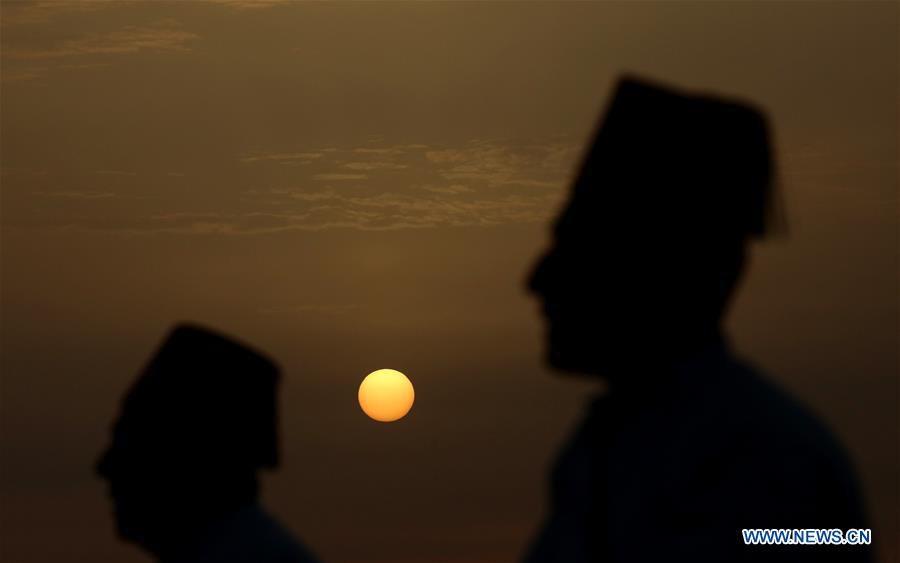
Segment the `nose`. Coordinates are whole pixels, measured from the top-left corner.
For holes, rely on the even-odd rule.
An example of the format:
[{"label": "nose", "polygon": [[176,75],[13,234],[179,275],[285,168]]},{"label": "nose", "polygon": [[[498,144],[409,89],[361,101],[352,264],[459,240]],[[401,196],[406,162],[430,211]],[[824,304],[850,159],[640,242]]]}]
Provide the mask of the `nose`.
[{"label": "nose", "polygon": [[552,250],[543,254],[536,263],[526,281],[526,286],[529,292],[541,296],[545,294],[547,287],[547,280],[551,262]]},{"label": "nose", "polygon": [[112,473],[113,460],[112,447],[108,447],[100,455],[95,464],[95,471],[98,476],[109,479]]}]

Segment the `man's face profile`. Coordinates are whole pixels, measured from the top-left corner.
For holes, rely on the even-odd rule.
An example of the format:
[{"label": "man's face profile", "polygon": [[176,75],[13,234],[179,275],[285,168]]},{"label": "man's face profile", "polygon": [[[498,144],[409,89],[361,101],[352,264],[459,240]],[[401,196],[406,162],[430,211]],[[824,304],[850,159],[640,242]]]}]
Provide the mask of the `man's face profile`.
[{"label": "man's face profile", "polygon": [[166,503],[165,488],[160,486],[161,482],[170,480],[165,475],[170,472],[162,461],[166,460],[165,456],[153,455],[144,440],[121,418],[116,423],[112,433],[112,442],[102,454],[97,464],[97,472],[107,482],[109,494],[113,503],[115,519],[118,533],[123,538],[138,541],[142,540],[142,531],[146,526],[145,518],[158,513]]}]

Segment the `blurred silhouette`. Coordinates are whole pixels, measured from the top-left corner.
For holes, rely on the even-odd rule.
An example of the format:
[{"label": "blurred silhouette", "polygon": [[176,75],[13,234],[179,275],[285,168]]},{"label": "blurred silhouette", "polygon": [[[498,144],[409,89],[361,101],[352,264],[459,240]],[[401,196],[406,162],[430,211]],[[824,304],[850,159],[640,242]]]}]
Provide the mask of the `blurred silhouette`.
[{"label": "blurred silhouette", "polygon": [[242,345],[197,326],[180,325],[173,330],[124,398],[120,415],[114,426],[112,443],[99,460],[97,471],[108,482],[115,509],[115,517],[120,537],[137,544],[165,563],[210,562],[310,562],[314,559],[258,505],[258,468],[276,468],[278,461],[276,396],[278,369],[271,361]]},{"label": "blurred silhouette", "polygon": [[548,362],[559,369],[604,377],[608,392],[593,400],[583,421],[559,457],[552,475],[550,514],[526,556],[527,562],[597,562],[869,561],[871,548],[856,546],[743,546],[743,528],[867,528],[854,475],[841,448],[816,417],[733,355],[722,333],[722,317],[743,270],[748,239],[764,235],[771,222],[773,167],[766,120],[761,112],[744,103],[682,93],[630,77],[621,80],[584,160],[569,201],[554,227],[554,244],[533,272],[528,287],[541,298],[548,329]]}]

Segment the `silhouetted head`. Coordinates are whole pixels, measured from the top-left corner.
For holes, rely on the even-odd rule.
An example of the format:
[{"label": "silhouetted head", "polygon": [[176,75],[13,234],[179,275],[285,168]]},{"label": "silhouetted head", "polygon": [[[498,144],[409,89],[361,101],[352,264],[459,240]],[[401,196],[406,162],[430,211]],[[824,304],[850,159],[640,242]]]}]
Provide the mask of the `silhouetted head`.
[{"label": "silhouetted head", "polygon": [[741,272],[747,238],[763,234],[770,189],[771,161],[766,120],[760,112],[744,104],[702,96],[693,96],[628,78],[621,80],[583,162],[568,203],[555,224],[553,246],[535,268],[528,287],[542,299],[548,328],[548,358],[553,367],[613,377],[643,366],[669,362],[696,349],[718,335],[723,312]]},{"label": "silhouetted head", "polygon": [[182,325],[173,330],[124,398],[119,418],[114,424],[112,442],[98,462],[97,472],[109,483],[119,534],[155,553],[164,552],[216,516],[254,500],[257,494],[257,469],[277,466],[276,401],[277,368],[271,361],[242,345],[199,327]]}]

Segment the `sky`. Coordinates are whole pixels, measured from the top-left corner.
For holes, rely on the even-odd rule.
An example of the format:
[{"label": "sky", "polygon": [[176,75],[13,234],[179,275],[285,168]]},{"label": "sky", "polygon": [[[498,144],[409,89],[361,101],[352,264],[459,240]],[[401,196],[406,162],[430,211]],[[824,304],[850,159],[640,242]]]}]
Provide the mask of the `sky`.
[{"label": "sky", "polygon": [[[548,242],[548,227],[566,194],[582,150],[619,75],[631,73],[686,88],[751,100],[767,110],[773,126],[787,229],[752,248],[751,268],[727,321],[733,346],[820,414],[850,451],[862,478],[883,562],[900,558],[898,427],[898,6],[891,2],[292,3],[276,0],[146,1],[0,3],[0,430],[0,548],[5,560],[30,563],[70,560],[141,562],[148,558],[114,538],[107,493],[91,472],[123,393],[167,330],[178,320],[198,321],[252,343],[278,360],[285,376],[281,399],[284,464],[264,481],[265,504],[326,561],[472,563],[517,559],[540,521],[546,501],[546,470],[599,382],[557,375],[541,364],[542,330],[536,302],[523,289],[528,270]],[[406,419],[387,425],[367,420],[356,403],[356,389],[366,373],[384,367],[402,370],[416,385],[416,404]]]}]

